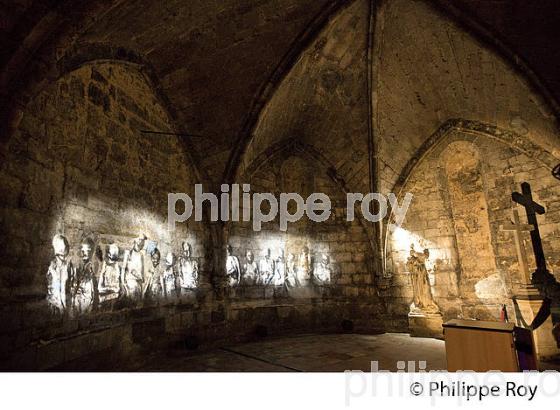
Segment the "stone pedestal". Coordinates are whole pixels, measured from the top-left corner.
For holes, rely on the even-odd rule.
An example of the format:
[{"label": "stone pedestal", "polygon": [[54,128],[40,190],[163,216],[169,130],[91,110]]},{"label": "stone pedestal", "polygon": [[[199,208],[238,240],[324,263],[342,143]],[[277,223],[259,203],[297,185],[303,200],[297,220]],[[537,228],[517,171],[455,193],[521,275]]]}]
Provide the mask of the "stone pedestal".
[{"label": "stone pedestal", "polygon": [[[521,327],[528,327],[532,323],[542,304],[543,300],[538,291],[532,287],[518,288],[513,299],[515,307],[515,316],[517,325]],[[539,360],[545,361],[560,357],[560,349],[558,349],[555,339],[552,333],[553,325],[550,315],[547,319],[537,330],[533,331],[533,336],[537,355]]]},{"label": "stone pedestal", "polygon": [[443,339],[443,322],[441,313],[426,313],[418,311],[408,313],[409,329],[411,337],[429,337]]}]

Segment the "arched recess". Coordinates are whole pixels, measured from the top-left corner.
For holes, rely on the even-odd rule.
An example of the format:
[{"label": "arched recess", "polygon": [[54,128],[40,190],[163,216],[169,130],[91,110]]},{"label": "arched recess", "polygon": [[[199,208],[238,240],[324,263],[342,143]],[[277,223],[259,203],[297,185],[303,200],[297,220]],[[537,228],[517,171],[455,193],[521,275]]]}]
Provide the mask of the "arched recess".
[{"label": "arched recess", "polygon": [[[134,5],[121,0],[81,2],[66,0],[55,6],[45,5],[42,9],[32,33],[28,33],[23,45],[14,44],[15,49],[2,76],[2,84],[6,92],[2,101],[3,115],[7,120],[0,123],[10,131],[1,135],[9,135],[17,126],[22,111],[29,100],[44,84],[46,78],[56,78],[56,63],[68,47],[86,42],[101,42],[110,44],[120,35],[126,36],[128,40],[117,41],[150,56],[163,84],[170,83],[169,74],[182,69],[178,59],[186,54],[180,48],[191,47],[197,54],[191,61],[202,62],[191,67],[181,87],[175,87],[176,81],[169,85],[167,93],[175,106],[180,107],[181,123],[187,131],[213,138],[209,144],[204,141],[196,144],[201,166],[212,179],[214,189],[223,176],[229,152],[240,145],[234,140],[248,128],[243,125],[251,123],[252,114],[260,110],[259,105],[269,92],[298,57],[300,52],[325,22],[341,8],[348,4],[350,0],[329,0],[294,5],[288,0],[273,6],[259,3],[241,5],[231,0],[218,11],[201,1],[191,4],[176,4],[171,8],[159,8],[157,14],[163,29],[158,31],[155,24],[146,24],[150,19],[135,22],[143,16],[126,10]],[[217,39],[221,51],[229,49],[232,54],[223,56],[232,60],[240,78],[246,73],[239,61],[249,57],[251,47],[267,47],[268,41],[259,39],[272,38],[274,32],[282,44],[268,49],[254,65],[255,75],[247,75],[250,81],[235,81],[225,68],[216,74],[224,81],[223,89],[200,86],[195,92],[213,96],[210,101],[202,102],[200,96],[192,98],[199,101],[185,108],[181,90],[195,88],[200,81],[189,82],[189,78],[204,79],[208,71],[203,66],[203,62],[214,61],[219,66],[221,53],[206,52],[214,47]],[[234,110],[228,102],[219,107],[213,100],[230,101],[222,92],[230,89],[231,82],[242,85],[235,93],[239,103]],[[261,18],[271,11],[270,7],[278,9],[271,18]],[[161,48],[151,44],[154,35],[158,38]],[[146,41],[126,42],[143,36]],[[213,107],[216,112],[217,120],[210,113]],[[235,53],[236,48],[244,50],[244,54]],[[240,32],[245,33],[241,42],[238,37]],[[25,33],[20,33],[13,38],[20,39]],[[112,19],[122,24],[115,24],[111,24]],[[129,17],[131,24],[123,23]],[[214,25],[222,27],[214,31]],[[165,13],[172,16],[169,21]],[[99,33],[94,27],[101,28]]]},{"label": "arched recess", "polygon": [[223,180],[227,182],[234,180],[238,172],[243,157],[253,137],[253,132],[257,124],[262,111],[272,98],[278,88],[311,44],[315,41],[317,37],[329,22],[355,1],[353,0],[333,0],[320,12],[299,36],[295,40],[289,50],[280,62],[266,83],[261,86],[252,103],[250,111],[246,115],[242,128],[236,137],[236,141],[227,162],[224,172]]},{"label": "arched recess", "polygon": [[[446,317],[499,318],[499,306],[503,303],[510,305],[511,290],[521,280],[516,252],[511,233],[502,230],[501,226],[511,224],[512,210],[515,206],[511,199],[511,192],[519,190],[522,182],[531,183],[535,199],[546,207],[546,212],[540,221],[544,227],[543,241],[549,262],[556,267],[559,251],[554,239],[560,231],[560,208],[557,204],[560,191],[550,171],[556,162],[555,156],[533,143],[530,138],[480,122],[456,119],[446,122],[424,143],[399,177],[392,191],[402,197],[407,191],[414,195],[403,225],[395,230],[385,232],[386,271],[391,275],[397,310],[406,313],[409,295],[405,264],[411,244],[418,250],[425,248],[430,250],[429,270],[433,281],[433,292]],[[526,236],[526,249],[532,265],[531,245]],[[521,219],[525,220],[524,211],[520,209]]]},{"label": "arched recess", "polygon": [[508,145],[534,159],[551,170],[557,164],[557,160],[554,154],[550,151],[544,150],[530,139],[515,132],[510,130],[500,128],[494,125],[488,124],[478,121],[457,118],[453,118],[446,121],[432,134],[416,152],[404,167],[397,180],[390,191],[400,194],[406,182],[410,176],[414,168],[433,150],[446,138],[453,132],[457,131],[472,135],[474,138],[479,137],[491,138]]},{"label": "arched recess", "polygon": [[[43,90],[67,75],[85,65],[92,65],[104,63],[122,64],[131,68],[141,74],[149,85],[157,99],[157,103],[163,107],[172,121],[172,128],[153,125],[153,131],[162,132],[167,132],[171,135],[175,134],[182,140],[183,150],[187,163],[191,164],[197,176],[197,180],[206,183],[208,182],[208,175],[199,167],[200,162],[193,147],[190,137],[177,127],[177,113],[166,94],[150,62],[140,54],[124,47],[99,43],[81,43],[80,45],[68,48],[63,56],[59,58],[50,73],[36,88],[33,92],[38,94]],[[137,129],[138,134],[145,129]]]},{"label": "arched recess", "polygon": [[395,183],[402,170],[418,149],[442,122],[452,118],[465,118],[521,133],[527,133],[537,145],[557,156],[558,145],[557,104],[529,67],[490,33],[450,8],[449,10],[439,2],[391,0],[382,2],[377,14],[374,39],[375,59],[373,114],[377,148],[379,186],[382,191],[388,191]]},{"label": "arched recess", "polygon": [[335,165],[338,173],[343,176],[349,189],[355,192],[368,192],[370,185],[368,122],[368,78],[367,73],[368,39],[370,19],[370,0],[354,0],[332,17],[306,48],[257,114],[256,122],[247,136],[246,148],[238,160],[237,170],[234,177],[238,178],[255,159],[270,146],[296,135],[305,144],[313,146]]},{"label": "arched recess", "polygon": [[[194,196],[194,184],[199,182],[194,167],[184,155],[184,144],[178,136],[152,137],[138,133],[138,129],[151,127],[173,131],[173,121],[146,77],[136,65],[110,60],[96,60],[78,66],[49,85],[27,105],[19,127],[7,143],[7,149],[0,168],[1,193],[0,222],[2,249],[10,258],[3,258],[0,267],[0,293],[3,299],[2,316],[14,319],[4,327],[3,360],[6,355],[17,367],[25,356],[26,367],[44,369],[70,359],[65,355],[46,355],[39,340],[48,341],[50,346],[72,342],[85,331],[88,335],[72,353],[73,358],[111,347],[126,355],[134,342],[128,335],[137,322],[147,320],[156,323],[161,337],[186,325],[176,312],[177,305],[193,310],[201,307],[191,300],[169,301],[162,310],[154,305],[115,304],[69,320],[53,313],[47,302],[47,270],[53,258],[52,238],[56,234],[64,234],[70,246],[68,257],[76,267],[81,262],[80,241],[90,238],[102,255],[113,242],[119,247],[119,264],[124,263],[124,250],[130,250],[135,236],[147,235],[150,248],[156,246],[160,250],[162,267],[167,252],[179,254],[183,240],[191,244],[193,257],[199,262],[200,281],[196,289],[197,303],[211,296],[212,248],[208,230],[203,222],[188,221],[177,225],[175,230],[169,230],[167,224],[167,193],[184,192]],[[147,244],[144,267],[152,268]],[[204,318],[195,322],[201,329],[208,324]],[[104,339],[101,345],[90,341]]]},{"label": "arched recess", "polygon": [[345,193],[349,192],[345,182],[341,176],[337,174],[336,170],[327,158],[318,150],[314,146],[301,142],[299,138],[293,137],[276,143],[270,146],[265,150],[256,158],[252,162],[244,171],[242,175],[238,178],[241,180],[245,180],[255,173],[261,167],[265,164],[267,159],[274,156],[279,155],[283,152],[290,152],[299,153],[319,163],[323,167],[328,170],[329,175]]},{"label": "arched recess", "polygon": [[[231,245],[236,255],[243,261],[246,251],[250,250],[256,255],[260,257],[270,246],[274,254],[276,248],[282,248],[286,255],[299,252],[300,247],[307,246],[318,261],[323,254],[328,254],[336,270],[338,276],[326,296],[363,296],[367,295],[374,296],[373,301],[377,300],[376,281],[378,259],[374,244],[358,212],[353,222],[346,221],[346,187],[344,181],[325,157],[313,147],[302,143],[298,139],[292,138],[271,146],[250,165],[236,183],[251,185],[251,193],[260,192],[270,192],[278,196],[287,189],[295,189],[294,186],[305,186],[299,194],[306,198],[309,193],[318,192],[326,194],[331,202],[331,214],[328,220],[321,222],[313,222],[304,215],[300,220],[289,224],[286,232],[280,231],[278,217],[274,221],[264,224],[261,232],[254,232],[250,222],[228,222],[224,228],[226,241]],[[287,181],[296,182],[285,186]],[[299,169],[302,175],[295,175]]]},{"label": "arched recess", "polygon": [[[399,0],[385,0],[377,3],[372,48],[372,125],[375,144],[373,154],[375,158],[377,186],[381,192],[389,192],[400,184],[400,179],[407,168],[414,164],[421,149],[443,122],[455,117],[486,124],[523,135],[541,149],[559,158],[558,104],[537,76],[521,58],[509,49],[492,33],[459,11],[448,2],[427,0],[414,2]],[[380,228],[382,249],[385,245],[386,225]]]},{"label": "arched recess", "polygon": [[[185,155],[183,143],[178,137],[150,138],[138,133],[138,129],[152,127],[173,131],[173,121],[141,70],[135,66],[108,60],[96,61],[78,66],[50,84],[28,104],[19,127],[7,143],[7,151],[0,169],[4,198],[1,209],[4,247],[13,257],[3,261],[0,289],[11,297],[26,296],[37,305],[24,306],[22,312],[44,304],[46,268],[52,256],[51,240],[54,234],[65,234],[71,246],[71,257],[77,256],[80,241],[89,235],[104,246],[109,241],[116,242],[124,250],[135,236],[144,234],[164,248],[175,251],[183,240],[192,237],[194,251],[203,261],[206,257],[206,232],[200,225],[179,226],[176,232],[167,231],[167,192],[191,192],[198,178],[193,165]],[[29,326],[37,325],[31,320]]]}]

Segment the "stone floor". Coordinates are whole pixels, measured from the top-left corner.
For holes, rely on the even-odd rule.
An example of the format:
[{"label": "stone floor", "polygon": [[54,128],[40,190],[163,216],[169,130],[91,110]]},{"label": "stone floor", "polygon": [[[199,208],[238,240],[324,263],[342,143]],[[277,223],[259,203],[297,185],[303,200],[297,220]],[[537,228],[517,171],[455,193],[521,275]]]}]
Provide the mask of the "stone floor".
[{"label": "stone floor", "polygon": [[396,371],[398,361],[413,361],[418,368],[418,361],[425,361],[427,370],[446,369],[444,341],[426,338],[413,338],[406,334],[387,333],[376,335],[343,334],[323,335],[304,335],[274,339],[272,338],[257,342],[241,344],[205,352],[171,351],[164,354],[155,354],[147,358],[143,357],[142,363],[129,370],[146,371],[179,371],[200,372],[205,371],[228,372],[281,372],[285,371],[326,372],[338,372],[348,370],[370,371],[372,361],[378,361],[379,369]]}]

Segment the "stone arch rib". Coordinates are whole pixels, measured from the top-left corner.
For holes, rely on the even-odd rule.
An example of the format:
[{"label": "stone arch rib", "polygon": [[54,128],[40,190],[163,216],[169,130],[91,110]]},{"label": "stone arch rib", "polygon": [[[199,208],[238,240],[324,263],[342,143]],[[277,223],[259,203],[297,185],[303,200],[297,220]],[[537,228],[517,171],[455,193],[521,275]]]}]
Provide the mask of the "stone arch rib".
[{"label": "stone arch rib", "polygon": [[391,191],[399,195],[409,179],[411,174],[418,164],[431,152],[453,131],[459,131],[471,135],[475,138],[480,137],[493,138],[525,154],[551,170],[557,162],[551,153],[536,155],[535,152],[542,152],[542,148],[538,147],[528,138],[511,131],[478,121],[455,118],[446,121],[420,146],[412,157],[407,163],[401,172]]},{"label": "stone arch rib", "polygon": [[[442,144],[451,133],[457,131],[464,133],[473,142],[480,138],[492,138],[528,156],[547,168],[552,170],[557,161],[552,154],[544,151],[536,145],[528,138],[511,131],[478,121],[455,118],[446,121],[426,140],[407,163],[401,172],[391,191],[400,197],[404,188],[415,169],[427,156],[438,149],[442,148]],[[391,233],[386,224],[382,233],[383,243],[383,252],[387,253],[388,239]],[[393,216],[390,214],[388,220]]]},{"label": "stone arch rib", "polygon": [[[149,61],[140,54],[135,51],[119,46],[113,46],[102,43],[87,43],[77,46],[71,47],[56,63],[44,85],[37,89],[37,93],[41,92],[45,86],[54,82],[85,65],[105,62],[118,63],[134,66],[144,77],[154,92],[159,102],[170,117],[173,123],[177,125],[177,113],[160,83],[160,82],[155,70]],[[195,151],[189,138],[183,138],[182,142],[185,148],[184,153],[192,167],[198,180],[207,182],[208,178],[199,165],[200,163]],[[176,132],[184,132],[184,130],[177,130]]]},{"label": "stone arch rib", "polygon": [[241,129],[236,138],[236,140],[227,162],[223,177],[224,183],[229,183],[234,179],[241,160],[252,138],[252,133],[264,108],[286,76],[297,62],[302,54],[313,41],[331,19],[348,6],[354,2],[354,0],[331,0],[319,13],[295,40],[267,81],[262,85],[253,100],[251,108],[246,115]]}]

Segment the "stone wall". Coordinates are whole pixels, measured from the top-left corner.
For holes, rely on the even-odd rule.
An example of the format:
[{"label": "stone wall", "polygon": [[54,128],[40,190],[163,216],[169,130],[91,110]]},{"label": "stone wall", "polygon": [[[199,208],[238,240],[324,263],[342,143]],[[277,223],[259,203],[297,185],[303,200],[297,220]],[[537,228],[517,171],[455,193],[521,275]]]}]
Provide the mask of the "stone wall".
[{"label": "stone wall", "polygon": [[101,43],[114,38],[119,45],[149,57],[164,90],[176,110],[183,130],[205,137],[192,140],[201,167],[217,187],[220,182],[231,150],[256,97],[281,61],[302,31],[313,24],[313,20],[330,2],[326,0],[282,0],[278,1],[222,0],[217,4],[202,0],[191,0],[185,3],[177,3],[163,7],[158,3],[144,4],[120,3],[109,9],[92,24],[81,38],[82,42]]},{"label": "stone wall", "polygon": [[[557,188],[557,182],[550,173],[550,167],[555,161],[554,157],[544,155],[540,149],[520,135],[464,121],[459,127],[447,128],[412,170],[400,192],[411,192],[414,197],[402,227],[388,234],[388,270],[393,276],[389,294],[393,297],[390,308],[393,313],[405,315],[412,298],[406,264],[411,244],[418,252],[427,247],[431,253],[427,265],[435,299],[446,319],[459,317],[497,320],[500,316],[501,304],[506,304],[509,313],[513,318],[514,308],[510,300],[514,289],[521,279],[513,233],[502,231],[500,227],[511,225],[513,207],[517,208],[511,199],[511,192],[520,191],[522,182],[530,182],[534,199],[546,208],[546,214],[537,218],[550,271],[559,277],[559,249],[556,238],[559,234],[560,214],[556,206],[560,193]],[[526,231],[524,238],[531,273],[535,268],[530,236]],[[522,223],[526,223],[525,210],[518,206]]]},{"label": "stone wall", "polygon": [[[256,333],[278,334],[315,331],[341,331],[345,320],[352,320],[355,331],[378,331],[384,328],[384,305],[377,296],[374,284],[373,254],[367,232],[357,219],[354,223],[345,223],[344,192],[334,169],[306,156],[299,159],[306,165],[294,168],[283,160],[295,157],[284,151],[248,178],[256,191],[277,193],[286,185],[280,182],[283,169],[288,170],[289,187],[312,178],[314,182],[306,188],[306,195],[314,191],[329,193],[333,201],[333,215],[329,222],[311,225],[307,221],[290,228],[287,239],[279,231],[276,223],[269,224],[259,234],[243,224],[235,225],[226,233],[242,263],[246,249],[253,249],[258,259],[264,251],[263,240],[287,241],[286,255],[308,244],[315,266],[328,253],[332,270],[332,284],[297,289],[289,294],[282,288],[258,287],[222,288],[224,244],[220,225],[190,222],[179,224],[174,232],[167,231],[167,192],[185,192],[194,197],[194,184],[200,180],[181,138],[173,135],[145,134],[141,130],[176,131],[173,122],[150,82],[135,65],[129,63],[97,62],[83,65],[50,85],[29,104],[16,134],[3,146],[0,178],[2,182],[1,235],[2,244],[0,322],[1,368],[22,370],[63,368],[76,369],[86,362],[94,368],[108,368],[134,354],[185,342],[210,346],[256,337]],[[67,316],[53,313],[46,300],[48,266],[54,255],[51,242],[54,234],[64,234],[70,245],[70,258],[76,267],[80,262],[80,243],[88,237],[95,242],[95,269],[97,276],[109,243],[120,247],[119,264],[124,264],[123,251],[130,250],[136,237],[146,235],[148,242],[155,241],[164,261],[166,253],[180,254],[182,241],[189,241],[200,268],[200,282],[197,289],[179,298],[117,303],[108,308],[95,306],[92,313]],[[144,258],[146,268],[151,268],[150,256],[146,250]]]},{"label": "stone wall", "polygon": [[380,188],[382,192],[391,192],[407,162],[417,157],[419,148],[438,128],[443,122],[453,118],[461,118],[478,121],[523,134],[545,150],[558,156],[558,129],[556,119],[548,104],[513,62],[508,62],[497,52],[425,1],[392,0],[382,2],[377,17],[375,36],[376,47],[373,118],[378,149]]},{"label": "stone wall", "polygon": [[[254,232],[250,222],[230,223],[227,232],[227,240],[243,266],[246,261],[247,251],[251,251],[258,262],[270,250],[274,259],[283,253],[287,259],[293,254],[296,265],[304,247],[308,248],[315,275],[323,259],[328,258],[331,273],[329,283],[319,285],[313,282],[287,289],[283,287],[243,287],[231,290],[230,297],[239,305],[249,304],[289,305],[294,304],[304,311],[312,307],[321,311],[322,322],[330,327],[339,325],[344,320],[352,320],[358,328],[383,329],[388,318],[384,315],[384,304],[378,296],[375,284],[375,255],[362,220],[358,217],[352,221],[347,221],[346,194],[329,173],[329,168],[310,152],[300,143],[287,144],[272,155],[266,155],[266,163],[257,159],[258,167],[248,167],[252,171],[241,178],[240,182],[250,184],[252,192],[272,192],[278,197],[281,192],[296,192],[306,199],[312,192],[323,193],[330,197],[332,211],[327,221],[315,222],[304,216],[297,222],[289,223],[286,231],[279,230],[279,217],[264,224],[261,231]],[[287,206],[290,213],[296,212],[292,202]]]},{"label": "stone wall", "polygon": [[[21,367],[43,368],[118,343],[130,329],[135,316],[135,308],[127,308],[119,312],[106,312],[67,320],[51,313],[46,301],[47,269],[54,254],[51,242],[54,234],[64,234],[70,245],[70,257],[77,266],[81,240],[92,238],[102,257],[108,244],[116,243],[122,251],[131,248],[133,239],[142,234],[155,241],[163,256],[170,251],[178,253],[182,241],[189,240],[201,267],[201,299],[209,287],[211,266],[207,246],[207,232],[202,223],[180,224],[174,233],[167,230],[167,192],[193,192],[196,175],[179,137],[141,134],[140,130],[173,131],[171,120],[146,79],[137,68],[123,64],[100,63],[83,66],[59,79],[34,99],[28,107],[16,133],[3,148],[0,176],[2,190],[1,225],[2,258],[0,279],[3,359],[23,360]],[[165,328],[165,315],[155,307],[144,319],[159,316]],[[76,341],[72,337],[83,333],[92,335]],[[72,342],[56,342],[68,339]]]},{"label": "stone wall", "polygon": [[333,18],[304,52],[262,111],[253,132],[251,141],[240,164],[239,175],[260,155],[271,146],[293,138],[312,146],[332,163],[350,192],[369,192],[368,104],[367,63],[368,23],[369,3],[363,0],[357,0],[341,11]]},{"label": "stone wall", "polygon": [[[541,230],[551,270],[558,275],[558,191],[549,173],[560,157],[556,119],[545,101],[518,70],[425,1],[392,0],[373,4],[367,1],[316,2],[304,13],[305,4],[287,0],[281,14],[268,18],[274,4],[229,1],[220,14],[204,1],[174,14],[156,5],[150,16],[161,14],[160,26],[140,16],[146,9],[131,12],[123,2],[110,10],[82,35],[83,54],[106,47],[114,53],[89,56],[101,60],[81,66],[51,84],[28,104],[18,129],[0,150],[0,253],[0,340],[2,368],[47,369],[90,356],[109,362],[140,349],[164,346],[187,337],[208,345],[247,339],[256,334],[340,330],[344,319],[354,320],[357,330],[406,329],[406,315],[412,294],[404,264],[412,242],[418,250],[430,248],[429,268],[435,297],[446,318],[461,317],[495,318],[519,277],[511,234],[498,230],[511,216],[510,194],[523,180],[532,183],[536,199],[547,207]],[[51,240],[55,233],[64,234],[71,244],[71,257],[77,260],[79,243],[90,237],[102,251],[111,242],[126,250],[141,233],[156,242],[162,253],[179,252],[182,241],[189,241],[200,268],[200,286],[186,298],[129,306],[70,319],[51,315],[45,300],[47,267],[53,256]],[[320,225],[304,219],[281,233],[276,220],[257,233],[248,224],[188,223],[169,233],[166,228],[167,192],[193,193],[193,184],[200,181],[191,156],[216,186],[229,159],[234,159],[235,181],[251,183],[254,192],[325,192],[333,202],[333,217]],[[229,287],[224,277],[225,244],[229,243],[242,264],[249,249],[259,260],[270,247],[273,258],[281,248],[287,256],[308,247],[315,264],[328,253],[333,274],[331,284],[289,290],[267,286]],[[385,234],[381,252],[373,225],[345,222],[344,192],[367,192],[377,184],[382,193],[411,191],[415,196],[402,229]],[[174,135],[142,134],[141,130],[194,132],[197,152],[185,148],[194,144]],[[63,67],[57,47],[44,51],[58,68]],[[30,66],[41,84],[54,71]],[[239,159],[231,154],[235,142],[248,144]],[[198,20],[184,36],[184,20],[190,16]],[[165,107],[172,109],[179,123],[174,122]],[[143,57],[124,61],[128,53]],[[146,70],[158,85],[145,78]]]}]

